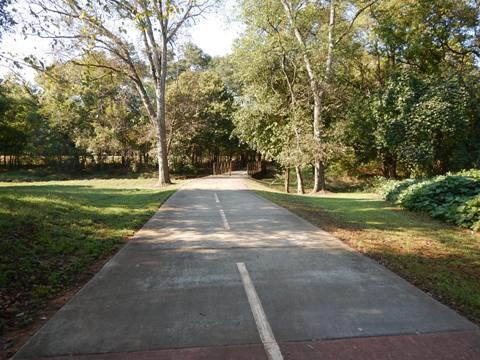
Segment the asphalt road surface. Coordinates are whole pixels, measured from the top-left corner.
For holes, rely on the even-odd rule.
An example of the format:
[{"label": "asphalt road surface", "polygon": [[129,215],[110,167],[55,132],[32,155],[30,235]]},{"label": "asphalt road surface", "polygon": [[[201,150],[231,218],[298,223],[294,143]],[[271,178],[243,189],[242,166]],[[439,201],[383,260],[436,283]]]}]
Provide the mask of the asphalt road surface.
[{"label": "asphalt road surface", "polygon": [[85,359],[99,360],[122,359],[274,359],[480,359],[480,335],[478,327],[380,265],[351,249],[340,241],[295,215],[247,190],[244,175],[236,173],[231,176],[207,177],[190,182],[170,198],[154,216],[116,256],[17,353],[16,358]]}]

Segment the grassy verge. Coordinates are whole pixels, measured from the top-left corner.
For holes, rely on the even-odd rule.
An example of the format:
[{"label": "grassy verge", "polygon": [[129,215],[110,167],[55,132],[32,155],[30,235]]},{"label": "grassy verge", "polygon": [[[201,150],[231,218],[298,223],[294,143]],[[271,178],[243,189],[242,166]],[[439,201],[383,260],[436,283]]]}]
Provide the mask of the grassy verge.
[{"label": "grassy verge", "polygon": [[[89,167],[84,169],[78,170],[59,169],[54,167],[41,166],[12,169],[0,167],[0,182],[29,182],[52,181],[79,180],[90,179],[148,179],[155,178],[159,172],[155,166],[142,167],[137,173],[128,168],[112,164],[101,167]],[[210,167],[201,167],[197,168],[187,168],[180,172],[171,172],[170,174],[172,179],[184,179],[210,175],[211,171]]]},{"label": "grassy verge", "polygon": [[258,183],[252,181],[252,187],[263,197],[286,208],[336,236],[357,250],[375,259],[429,293],[439,300],[449,305],[478,324],[480,323],[480,235],[444,224],[421,215],[403,210],[380,199],[375,194],[357,193],[341,193],[322,196],[290,195],[273,191]]},{"label": "grassy verge", "polygon": [[116,167],[112,166],[101,168],[89,168],[81,170],[73,170],[59,169],[52,167],[39,167],[12,169],[4,168],[0,168],[0,182],[26,182],[49,181],[79,180],[88,179],[115,179],[124,178],[135,179],[137,178],[146,179],[155,177],[155,169],[146,169],[141,172],[134,173],[130,170],[126,168],[117,166]]},{"label": "grassy verge", "polygon": [[[366,180],[361,180],[355,177],[345,176],[335,176],[327,174],[327,190],[335,192],[349,192],[362,190],[369,186],[369,182]],[[270,188],[280,191],[284,191],[284,174],[279,173],[267,172],[268,173],[257,181]],[[303,169],[302,174],[305,192],[310,192],[313,187],[314,182],[312,170],[308,169]],[[296,190],[297,184],[296,174],[294,170],[290,170],[290,192],[295,194]]]},{"label": "grassy verge", "polygon": [[149,179],[119,179],[101,180],[91,180],[59,181],[23,183],[0,183],[0,330],[10,330],[25,326],[34,321],[40,309],[53,297],[82,280],[89,268],[99,260],[111,254],[123,244],[126,238],[130,236],[148,220],[163,201],[175,191],[175,186],[162,189],[154,188],[155,180]]}]

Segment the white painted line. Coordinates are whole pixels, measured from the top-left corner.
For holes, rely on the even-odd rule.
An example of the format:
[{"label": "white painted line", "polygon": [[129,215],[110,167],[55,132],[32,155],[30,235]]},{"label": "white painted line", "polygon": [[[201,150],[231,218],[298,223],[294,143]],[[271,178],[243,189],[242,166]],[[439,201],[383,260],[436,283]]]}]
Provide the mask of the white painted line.
[{"label": "white painted line", "polygon": [[222,220],[225,230],[230,230],[230,226],[229,225],[225,214],[223,210],[221,209],[219,210]]},{"label": "white painted line", "polygon": [[255,321],[262,342],[266,353],[269,360],[283,360],[282,354],[273,334],[271,327],[264,312],[263,308],[255,288],[244,263],[236,263],[237,267],[240,274]]},{"label": "white painted line", "polygon": [[217,193],[214,193],[215,202],[218,203],[220,202],[218,197]]}]

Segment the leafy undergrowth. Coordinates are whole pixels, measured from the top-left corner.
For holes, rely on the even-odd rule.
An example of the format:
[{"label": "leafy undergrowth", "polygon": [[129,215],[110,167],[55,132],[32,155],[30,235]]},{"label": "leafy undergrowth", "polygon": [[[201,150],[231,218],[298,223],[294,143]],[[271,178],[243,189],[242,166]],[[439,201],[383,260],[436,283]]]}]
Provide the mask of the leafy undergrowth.
[{"label": "leafy undergrowth", "polygon": [[148,220],[163,201],[175,191],[175,185],[162,189],[154,187],[155,181],[151,179],[129,179],[113,180],[89,180],[25,183],[0,183],[0,330],[20,328],[34,321],[40,309],[53,297],[60,292],[75,284],[94,263],[117,250],[123,243],[130,236]]},{"label": "leafy undergrowth", "polygon": [[406,211],[380,199],[376,195],[361,193],[347,193],[322,196],[305,196],[291,195],[257,189],[258,194],[286,208],[334,235],[359,251],[375,259],[419,287],[430,293],[439,300],[449,305],[478,324],[480,320],[480,257],[480,236],[436,221],[428,217]]},{"label": "leafy undergrowth", "polygon": [[388,181],[384,182],[378,187],[379,191],[386,199],[413,211],[424,212],[435,218],[466,228],[476,231],[480,231],[480,170],[471,170],[462,172],[455,174],[451,174],[425,179],[397,181]]}]

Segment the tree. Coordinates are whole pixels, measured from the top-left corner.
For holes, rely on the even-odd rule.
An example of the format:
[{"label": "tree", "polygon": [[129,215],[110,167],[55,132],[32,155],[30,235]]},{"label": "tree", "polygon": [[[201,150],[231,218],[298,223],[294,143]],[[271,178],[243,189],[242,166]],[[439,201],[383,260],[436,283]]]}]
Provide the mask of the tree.
[{"label": "tree", "polygon": [[13,76],[7,76],[5,80],[0,83],[0,152],[3,156],[4,165],[7,165],[7,156],[9,156],[9,166],[17,166],[21,165],[21,156],[26,155],[40,155],[43,148],[37,148],[37,145],[42,144],[48,134],[48,130],[45,124],[44,118],[40,115],[38,97],[38,89],[25,82],[20,81]]},{"label": "tree", "polygon": [[313,143],[311,135],[311,124],[308,120],[311,116],[308,91],[308,80],[299,67],[300,59],[296,43],[291,40],[286,32],[285,23],[278,15],[280,9],[276,6],[277,11],[266,11],[270,4],[254,2],[245,7],[245,15],[248,20],[249,27],[236,46],[233,59],[238,80],[244,85],[240,93],[238,109],[235,116],[236,134],[252,148],[261,153],[265,158],[274,160],[284,168],[287,180],[290,167],[295,168],[297,175],[297,192],[303,193],[303,182],[301,176],[301,168],[310,163],[313,158]]},{"label": "tree", "polygon": [[373,33],[379,41],[378,51],[389,60],[385,65],[395,71],[395,67],[402,64],[414,67],[417,72],[424,73],[431,73],[440,72],[447,65],[465,64],[480,59],[480,47],[478,34],[480,30],[480,9],[475,2],[467,0],[435,0],[401,1],[390,0],[381,2],[372,10],[372,17],[375,22]]},{"label": "tree", "polygon": [[[376,121],[375,142],[381,157],[392,159],[393,163],[387,165],[394,166],[397,162],[405,167],[407,172],[417,176],[439,174],[450,170],[457,171],[468,166],[471,162],[466,147],[466,131],[469,127],[469,120],[467,114],[467,93],[457,79],[444,77],[423,79],[411,72],[403,72],[393,77],[386,85],[385,89],[379,93],[373,103],[372,112]],[[385,174],[390,177],[396,177],[395,166]]]},{"label": "tree", "polygon": [[[479,136],[478,85],[478,48],[479,10],[472,2],[444,0],[434,1],[384,1],[372,6],[360,26],[360,35],[356,41],[361,51],[357,53],[358,71],[350,73],[345,101],[350,122],[345,138],[354,150],[353,166],[380,164],[384,176],[426,175],[473,166],[478,160],[478,142],[472,139]],[[436,150],[444,149],[448,154]]]},{"label": "tree", "polygon": [[[140,101],[129,81],[120,73],[112,73],[109,69],[98,67],[83,67],[79,69],[72,61],[64,63],[57,63],[45,74],[41,73],[37,78],[42,90],[40,97],[41,112],[49,122],[51,128],[62,134],[74,144],[74,150],[72,155],[76,158],[75,165],[79,165],[79,156],[91,156],[93,160],[101,164],[107,155],[121,155],[123,165],[127,166],[132,162],[135,166],[144,159],[150,148],[153,139],[149,136],[151,127],[142,109]],[[89,55],[75,61],[88,62]],[[102,64],[108,67],[109,61],[103,56]],[[98,62],[102,58],[102,54],[94,54]]]},{"label": "tree", "polygon": [[194,71],[199,71],[206,70],[209,66],[212,59],[210,55],[206,54],[204,51],[194,44],[189,42],[182,46],[181,51],[181,58],[176,62],[174,67],[178,72],[176,75],[178,76],[181,72],[189,70]]},{"label": "tree", "polygon": [[[157,138],[158,176],[159,184],[164,185],[170,183],[170,178],[167,157],[165,114],[166,110],[165,93],[169,53],[167,48],[175,39],[180,29],[213,5],[216,1],[178,0],[168,1],[160,0],[156,1],[148,0],[129,1],[125,0],[71,1],[67,0],[33,0],[30,5],[32,14],[37,18],[32,25],[44,37],[52,38],[56,44],[66,45],[68,50],[76,49],[91,55],[88,62],[75,62],[78,66],[101,67],[126,76],[134,85],[137,90],[150,121],[155,125]],[[104,52],[114,60],[108,66],[97,60],[95,53]]]},{"label": "tree", "polygon": [[[283,105],[276,109],[281,117],[280,107],[285,114],[288,108],[290,125],[283,128],[286,132],[290,131],[293,139],[297,138],[294,123],[301,129],[308,127],[297,123],[298,113],[302,112],[305,121],[309,116],[313,120],[309,126],[313,134],[306,136],[300,135],[298,144],[308,144],[307,149],[302,151],[303,156],[298,156],[298,161],[303,164],[314,162],[314,192],[325,189],[324,167],[333,158],[332,145],[337,146],[339,141],[337,126],[341,119],[338,110],[342,103],[338,98],[337,86],[334,82],[334,65],[334,54],[337,49],[343,52],[342,59],[349,55],[345,49],[353,43],[354,24],[360,16],[373,2],[355,8],[355,3],[347,1],[331,1],[327,3],[282,0],[282,1],[252,1],[244,0],[243,5],[243,16],[250,32],[245,36],[245,41],[242,45],[250,48],[241,55],[249,59],[237,67],[241,74],[242,68],[254,66],[253,57],[263,58],[262,49],[253,40],[270,50],[265,59],[267,66],[263,65],[256,73],[267,71],[272,80],[266,79],[261,86],[272,88],[273,94],[269,95],[284,98],[276,102]],[[260,85],[262,78],[256,74],[244,82]],[[282,156],[291,157],[296,151],[288,153],[284,151]],[[340,6],[340,17],[337,17],[337,6]],[[340,31],[338,37],[334,35],[337,27]],[[304,159],[308,156],[312,156],[307,163]],[[252,103],[261,101],[248,99]],[[337,25],[337,19],[342,20]]]},{"label": "tree", "polygon": [[213,159],[221,155],[232,156],[238,148],[238,139],[231,136],[233,128],[232,117],[234,108],[233,98],[228,92],[220,77],[210,70],[198,71],[187,70],[181,74],[177,80],[169,83],[167,93],[167,99],[170,105],[167,115],[168,141],[167,142],[171,161],[179,167],[190,159],[192,166],[196,165],[197,161],[205,156]]},{"label": "tree", "polygon": [[[317,42],[322,37],[309,35],[316,33],[315,28],[321,28],[323,22],[317,12],[323,10],[321,4],[290,0],[281,0],[284,10],[292,31],[299,45],[303,58],[304,65],[309,79],[311,92],[313,99],[313,136],[317,146],[317,152],[315,158],[314,193],[325,189],[325,160],[322,137],[324,132],[326,111],[325,100],[325,96],[327,92],[331,91],[331,85],[333,73],[333,64],[335,47],[343,38],[349,34],[354,23],[361,13],[362,13],[378,0],[371,1],[366,4],[362,4],[352,16],[350,23],[346,29],[337,39],[335,33],[337,18],[336,11],[337,5],[336,0],[330,0],[328,4],[328,24],[326,27],[327,36],[324,41],[326,43],[327,53],[325,58],[324,73],[321,77],[314,65],[310,38]],[[351,7],[356,8],[355,2],[348,2]],[[320,9],[316,8],[320,5]]]},{"label": "tree", "polygon": [[317,143],[318,151],[315,158],[314,192],[326,189],[325,188],[324,165],[320,155],[322,123],[322,92],[318,76],[314,70],[305,39],[299,28],[297,21],[299,8],[302,5],[289,0],[281,0],[286,15],[296,38],[300,46],[303,57],[304,64],[309,78],[311,91],[314,103],[313,110],[313,130],[315,142]]}]

